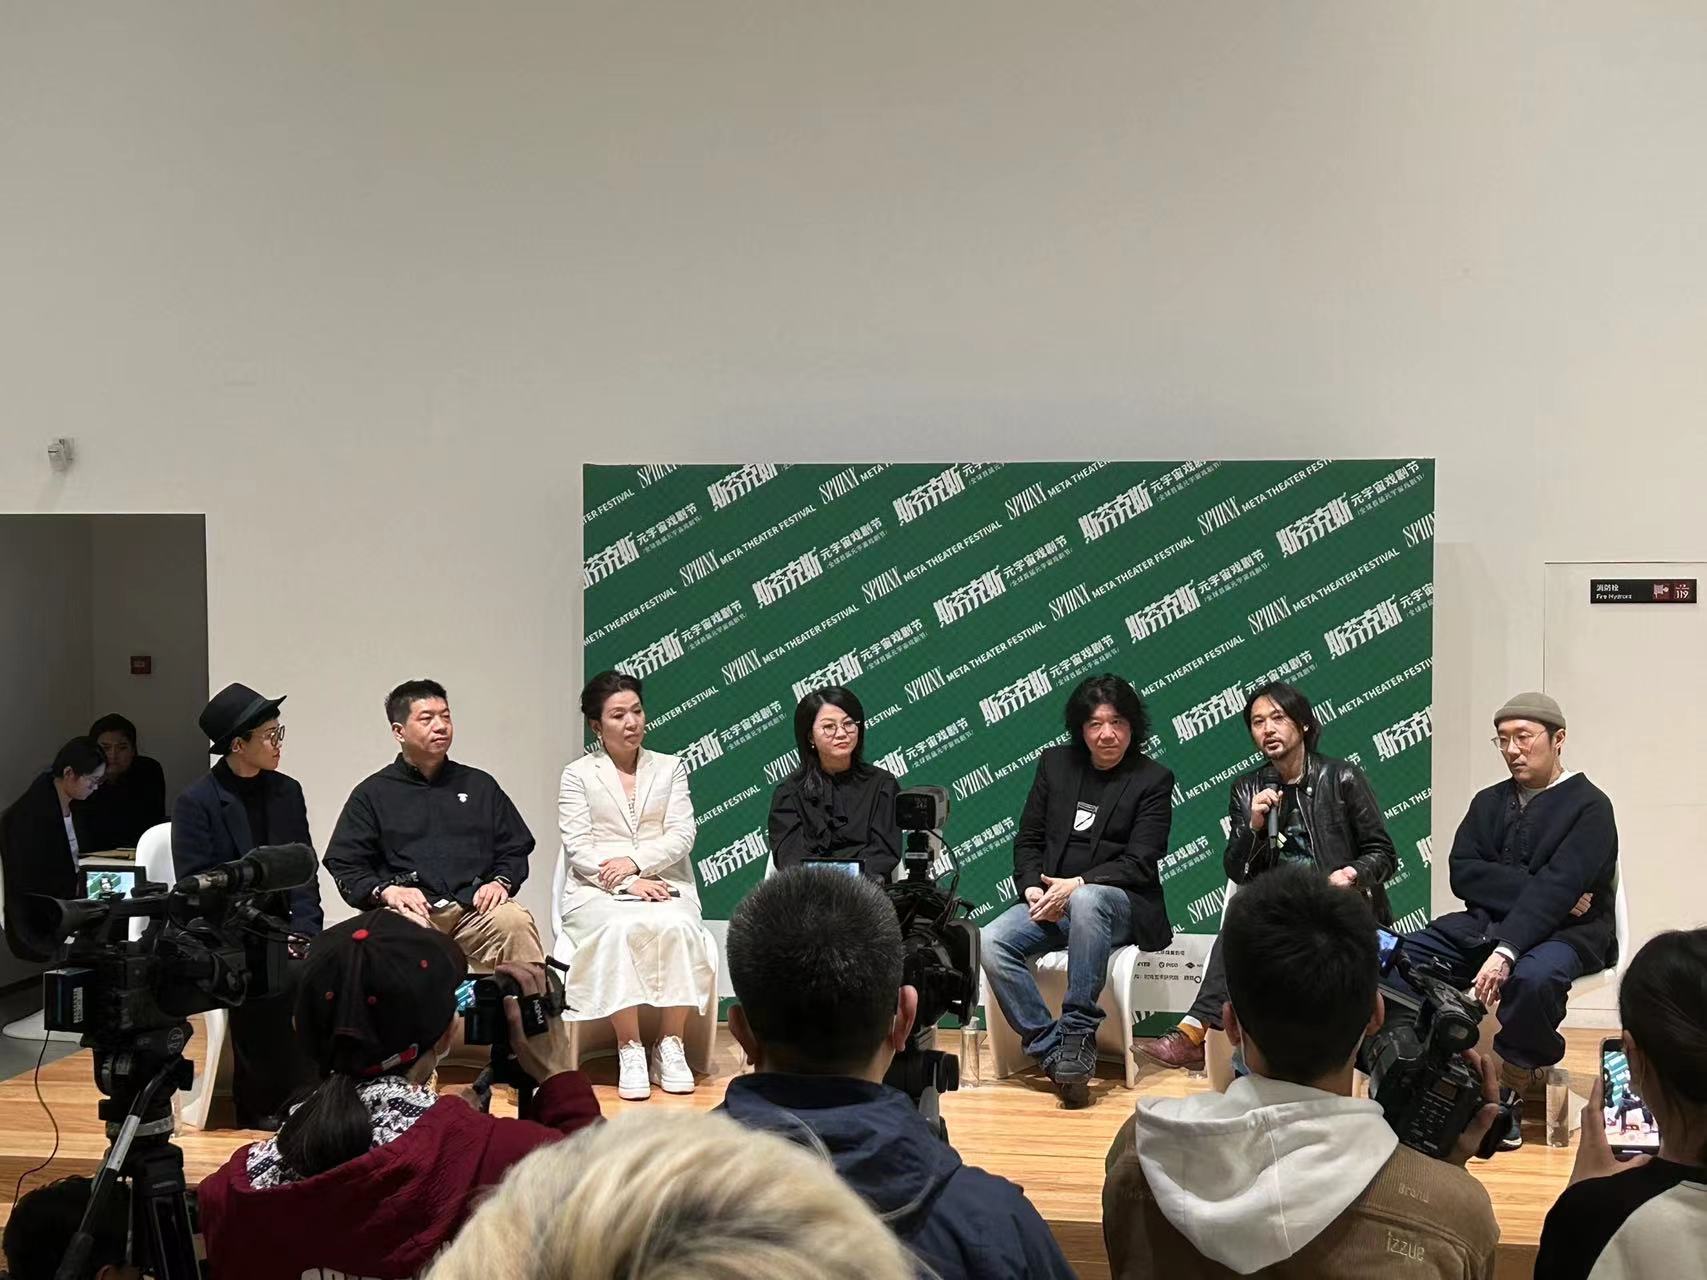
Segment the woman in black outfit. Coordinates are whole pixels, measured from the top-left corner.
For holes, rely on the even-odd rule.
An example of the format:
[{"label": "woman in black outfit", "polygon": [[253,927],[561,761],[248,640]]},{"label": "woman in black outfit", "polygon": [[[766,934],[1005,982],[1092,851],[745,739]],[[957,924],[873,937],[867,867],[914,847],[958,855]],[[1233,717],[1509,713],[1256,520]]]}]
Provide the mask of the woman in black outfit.
[{"label": "woman in black outfit", "polygon": [[25,793],[0,815],[0,850],[3,854],[5,887],[4,918],[7,942],[16,957],[36,962],[49,959],[59,940],[41,936],[40,922],[32,923],[35,915],[22,901],[26,895],[39,894],[61,899],[76,897],[79,891],[78,842],[72,818],[72,804],[86,800],[100,785],[106,769],[103,754],[91,739],[79,737],[67,742],[56,755],[51,770],[38,776]]},{"label": "woman in black outfit", "polygon": [[861,858],[866,877],[886,881],[900,859],[900,835],[894,815],[898,786],[893,774],[863,761],[863,708],[851,690],[837,685],[814,690],[800,700],[795,715],[795,736],[801,762],[774,791],[767,832],[776,868],[783,869],[817,858]]}]

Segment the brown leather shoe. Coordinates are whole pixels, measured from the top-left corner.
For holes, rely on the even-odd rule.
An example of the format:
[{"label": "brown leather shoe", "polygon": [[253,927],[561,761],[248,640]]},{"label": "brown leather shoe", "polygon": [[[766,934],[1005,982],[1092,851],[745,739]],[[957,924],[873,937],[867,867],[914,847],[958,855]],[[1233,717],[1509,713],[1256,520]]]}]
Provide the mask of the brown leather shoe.
[{"label": "brown leather shoe", "polygon": [[1199,1071],[1204,1070],[1205,1054],[1202,1043],[1193,1041],[1184,1031],[1177,1027],[1161,1037],[1141,1039],[1134,1043],[1134,1050],[1145,1058],[1166,1068]]}]

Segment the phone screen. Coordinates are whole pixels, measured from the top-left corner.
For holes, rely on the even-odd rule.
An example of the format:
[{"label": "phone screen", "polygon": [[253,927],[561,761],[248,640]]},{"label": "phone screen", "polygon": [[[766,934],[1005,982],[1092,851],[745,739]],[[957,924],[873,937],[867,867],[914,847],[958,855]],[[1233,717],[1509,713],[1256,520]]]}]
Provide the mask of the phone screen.
[{"label": "phone screen", "polygon": [[1381,974],[1387,974],[1392,967],[1400,942],[1399,936],[1387,930],[1378,928],[1377,933],[1380,970]]},{"label": "phone screen", "polygon": [[1602,1042],[1601,1067],[1603,1086],[1603,1120],[1608,1143],[1615,1151],[1658,1153],[1659,1135],[1653,1115],[1637,1092],[1630,1075],[1628,1059],[1620,1039],[1608,1039]]},{"label": "phone screen", "polygon": [[458,1013],[465,1013],[473,1004],[476,980],[471,978],[460,983],[456,991],[456,1009]]},{"label": "phone screen", "polygon": [[860,876],[863,868],[862,859],[809,858],[803,861],[801,865],[817,869],[823,869],[853,877]]}]

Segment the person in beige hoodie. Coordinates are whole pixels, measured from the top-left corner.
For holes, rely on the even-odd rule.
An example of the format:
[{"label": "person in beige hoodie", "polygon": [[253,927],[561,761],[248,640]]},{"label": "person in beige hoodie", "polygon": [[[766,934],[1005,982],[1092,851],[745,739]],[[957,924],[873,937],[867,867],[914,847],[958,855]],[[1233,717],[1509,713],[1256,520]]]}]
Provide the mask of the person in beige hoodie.
[{"label": "person in beige hoodie", "polygon": [[1383,1022],[1375,921],[1366,901],[1331,887],[1322,871],[1300,866],[1279,868],[1240,891],[1228,908],[1221,935],[1231,999],[1224,1010],[1226,1034],[1241,1049],[1249,1072],[1224,1093],[1141,1101],[1107,1153],[1102,1226],[1113,1277],[1167,1280],[1256,1276],[1281,1280],[1333,1280],[1392,1275],[1428,1280],[1492,1280],[1499,1232],[1487,1193],[1463,1168],[1496,1116],[1493,1065],[1475,1058],[1490,1101],[1466,1128],[1449,1163],[1401,1146],[1376,1102],[1351,1096],[1357,1046]]}]

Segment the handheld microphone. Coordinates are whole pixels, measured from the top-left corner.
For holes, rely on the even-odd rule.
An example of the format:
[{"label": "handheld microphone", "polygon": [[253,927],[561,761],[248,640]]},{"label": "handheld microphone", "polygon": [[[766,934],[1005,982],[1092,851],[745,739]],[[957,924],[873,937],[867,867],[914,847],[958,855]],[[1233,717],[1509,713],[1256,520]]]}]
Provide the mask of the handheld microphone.
[{"label": "handheld microphone", "polygon": [[[1272,789],[1278,791],[1283,790],[1283,784],[1277,770],[1271,767],[1266,767],[1260,771],[1257,782],[1260,789]],[[1277,843],[1279,834],[1279,811],[1281,807],[1278,803],[1270,806],[1266,814],[1267,838],[1272,843]]]},{"label": "handheld microphone", "polygon": [[312,848],[305,844],[258,847],[240,859],[220,865],[206,872],[182,878],[175,886],[175,892],[196,895],[214,892],[264,892],[291,889],[308,883],[317,873],[318,860]]}]

